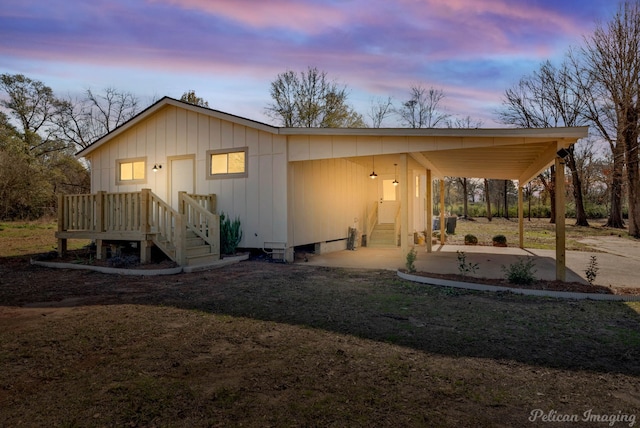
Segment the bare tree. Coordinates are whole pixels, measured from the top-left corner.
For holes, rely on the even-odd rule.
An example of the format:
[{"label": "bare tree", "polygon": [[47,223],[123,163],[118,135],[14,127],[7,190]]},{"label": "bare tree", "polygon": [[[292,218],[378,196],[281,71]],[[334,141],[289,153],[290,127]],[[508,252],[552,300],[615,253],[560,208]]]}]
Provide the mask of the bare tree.
[{"label": "bare tree", "polygon": [[[574,84],[575,78],[571,75],[573,69],[566,60],[558,68],[546,60],[532,75],[523,77],[515,87],[507,90],[503,102],[504,107],[499,113],[499,118],[503,123],[522,127],[532,127],[541,128],[563,126],[579,126],[587,123],[584,113],[587,109],[586,103],[579,89]],[[567,166],[571,172],[573,193],[576,209],[576,225],[588,226],[582,192],[581,173],[577,167],[575,156],[575,146],[568,147]],[[549,182],[542,177],[542,181],[554,200],[555,189],[550,179]],[[552,203],[551,223],[555,221],[555,204]],[[555,171],[551,171],[550,175],[554,177]]]},{"label": "bare tree", "polygon": [[20,74],[15,75],[3,74],[0,77],[0,88],[6,92],[8,99],[0,99],[0,105],[8,109],[11,116],[18,120],[20,127],[18,131],[26,151],[30,154],[37,157],[45,156],[50,153],[67,149],[66,145],[55,136],[54,129],[54,118],[61,105],[60,100],[54,96],[52,89],[41,82],[33,80]]},{"label": "bare tree", "polygon": [[607,227],[624,228],[622,209],[624,178],[623,174],[624,166],[624,154],[623,145],[617,143],[617,120],[615,112],[605,88],[599,81],[585,57],[584,49],[580,51],[570,50],[567,58],[573,70],[571,74],[574,87],[584,101],[586,109],[582,113],[590,124],[590,128],[602,139],[608,143],[612,156],[612,172],[608,177],[609,201]]},{"label": "bare tree", "polygon": [[[640,166],[638,152],[638,140],[640,133],[640,3],[627,1],[621,4],[612,20],[605,26],[599,25],[591,36],[586,39],[583,51],[592,79],[600,85],[606,98],[605,111],[614,114],[616,126],[615,140],[616,144],[612,147],[614,166],[614,175],[623,175],[622,161],[624,160],[628,190],[629,222],[628,231],[631,236],[640,237]],[[620,189],[612,189],[612,197],[617,197]]]},{"label": "bare tree", "polygon": [[[456,118],[452,119],[450,118],[445,121],[448,128],[465,128],[469,129],[478,128],[482,127],[484,121],[472,119],[470,116],[467,116],[463,118]],[[468,185],[468,179],[464,177],[458,179],[462,187],[462,192],[464,196],[463,205],[463,217],[468,220],[468,200],[469,196]]]},{"label": "bare tree", "polygon": [[481,128],[484,124],[483,120],[477,119],[473,119],[470,115],[462,118],[457,117],[455,118],[448,118],[446,121],[446,126],[449,128],[455,128],[474,129]]},{"label": "bare tree", "polygon": [[492,220],[491,202],[490,193],[490,184],[489,179],[484,178],[484,192],[486,204],[487,214],[487,218],[489,222]]},{"label": "bare tree", "polygon": [[286,127],[364,127],[363,118],[348,103],[348,92],[346,87],[329,80],[326,72],[320,71],[314,67],[310,67],[306,70],[299,73],[289,70],[278,75],[272,83],[270,92],[273,102],[266,107],[265,112],[270,117]]},{"label": "bare tree", "polygon": [[86,147],[99,138],[110,132],[130,119],[138,113],[139,101],[136,96],[128,92],[122,92],[112,88],[106,88],[102,94],[96,94],[91,89],[87,89],[82,99],[68,97],[61,105],[56,118],[57,132],[60,137],[74,144],[80,148]]},{"label": "bare tree", "polygon": [[372,122],[372,128],[378,128],[382,127],[383,122],[393,111],[393,106],[392,101],[390,96],[385,99],[378,97],[370,101],[370,107],[368,115]]},{"label": "bare tree", "polygon": [[445,113],[441,110],[441,102],[444,97],[443,91],[432,87],[427,89],[422,86],[419,85],[410,87],[410,97],[408,101],[403,102],[400,108],[396,110],[402,124],[403,125],[410,128],[433,128],[445,123],[450,115]]}]

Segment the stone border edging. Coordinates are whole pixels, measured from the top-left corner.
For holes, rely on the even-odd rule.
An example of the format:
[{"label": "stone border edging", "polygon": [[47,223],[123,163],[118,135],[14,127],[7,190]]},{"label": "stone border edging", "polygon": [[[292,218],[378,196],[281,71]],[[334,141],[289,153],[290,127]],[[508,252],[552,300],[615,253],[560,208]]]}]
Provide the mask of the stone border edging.
[{"label": "stone border edging", "polygon": [[67,269],[86,270],[95,271],[100,273],[139,276],[148,276],[171,275],[177,274],[183,272],[188,273],[207,270],[221,267],[249,259],[249,253],[238,256],[226,257],[213,263],[193,266],[180,266],[172,268],[160,269],[130,269],[88,265],[69,263],[53,262],[39,261],[31,259],[29,264],[50,268]]},{"label": "stone border edging", "polygon": [[51,262],[39,261],[31,259],[30,262],[33,265],[41,266],[49,268],[57,268],[83,270],[89,270],[109,274],[132,275],[145,276],[168,275],[176,274],[182,272],[182,267],[180,266],[174,268],[160,269],[131,269],[107,267],[69,263]]},{"label": "stone border edging", "polygon": [[567,292],[547,290],[527,289],[496,286],[440,279],[408,274],[397,270],[397,275],[401,278],[407,280],[424,284],[451,287],[479,291],[504,292],[541,297],[550,297],[566,299],[585,299],[605,301],[640,301],[640,296],[587,293]]},{"label": "stone border edging", "polygon": [[183,272],[188,273],[196,272],[201,271],[218,268],[225,266],[242,261],[249,259],[249,253],[236,256],[227,256],[220,259],[212,263],[200,265],[189,266],[185,266],[182,268]]}]

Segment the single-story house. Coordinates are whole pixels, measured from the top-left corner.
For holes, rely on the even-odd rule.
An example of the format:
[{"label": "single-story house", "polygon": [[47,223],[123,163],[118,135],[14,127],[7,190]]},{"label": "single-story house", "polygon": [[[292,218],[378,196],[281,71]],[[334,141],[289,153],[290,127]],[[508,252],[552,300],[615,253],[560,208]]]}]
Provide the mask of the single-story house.
[{"label": "single-story house", "polygon": [[[530,129],[287,128],[274,126],[165,97],[78,153],[90,163],[91,195],[61,195],[59,214],[59,251],[66,251],[66,239],[86,238],[95,239],[100,249],[109,241],[135,241],[140,244],[142,258],[147,257],[150,246],[158,246],[180,264],[204,263],[219,256],[218,215],[223,212],[232,218],[240,218],[243,236],[239,247],[273,252],[286,260],[293,260],[295,248],[312,246],[318,252],[345,249],[350,227],[358,230],[364,244],[370,243],[376,227],[392,229],[404,253],[408,252],[416,231],[432,231],[432,184],[434,179],[450,176],[517,180],[522,204],[522,187],[552,164],[563,165],[562,151],[587,135],[587,127]],[[558,225],[558,278],[564,278],[564,225]],[[557,173],[558,215],[564,218],[564,167]],[[428,238],[427,251],[432,249]]]}]

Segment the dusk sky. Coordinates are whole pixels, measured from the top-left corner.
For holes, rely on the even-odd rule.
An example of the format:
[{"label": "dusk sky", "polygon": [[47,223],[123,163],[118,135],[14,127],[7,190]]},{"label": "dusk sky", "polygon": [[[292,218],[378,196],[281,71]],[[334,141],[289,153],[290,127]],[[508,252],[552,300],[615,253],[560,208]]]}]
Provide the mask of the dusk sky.
[{"label": "dusk sky", "polygon": [[[78,95],[87,88],[99,92],[109,87],[134,93],[145,105],[166,95],[177,98],[191,88],[214,109],[273,124],[263,113],[270,100],[269,89],[277,74],[287,70],[302,71],[313,65],[350,89],[350,103],[365,117],[372,98],[391,96],[396,105],[407,98],[412,84],[442,89],[447,114],[483,120],[485,127],[503,126],[493,121],[504,91],[547,59],[558,62],[570,47],[582,44],[583,36],[590,34],[597,23],[609,22],[619,4],[614,0],[186,0],[0,0],[0,73],[22,74],[45,83],[59,96]],[[388,119],[383,125],[399,126],[395,119]]]}]

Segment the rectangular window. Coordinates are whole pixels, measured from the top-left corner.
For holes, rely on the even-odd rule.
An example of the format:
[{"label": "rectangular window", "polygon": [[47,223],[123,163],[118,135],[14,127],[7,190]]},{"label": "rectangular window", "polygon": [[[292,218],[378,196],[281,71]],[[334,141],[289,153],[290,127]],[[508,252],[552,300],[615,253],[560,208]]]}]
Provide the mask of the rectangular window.
[{"label": "rectangular window", "polygon": [[129,184],[144,183],[146,179],[146,158],[137,158],[135,159],[122,159],[116,161],[117,180],[117,184]]},{"label": "rectangular window", "polygon": [[242,148],[240,149],[207,151],[208,159],[208,178],[238,178],[247,176],[247,148]]}]

